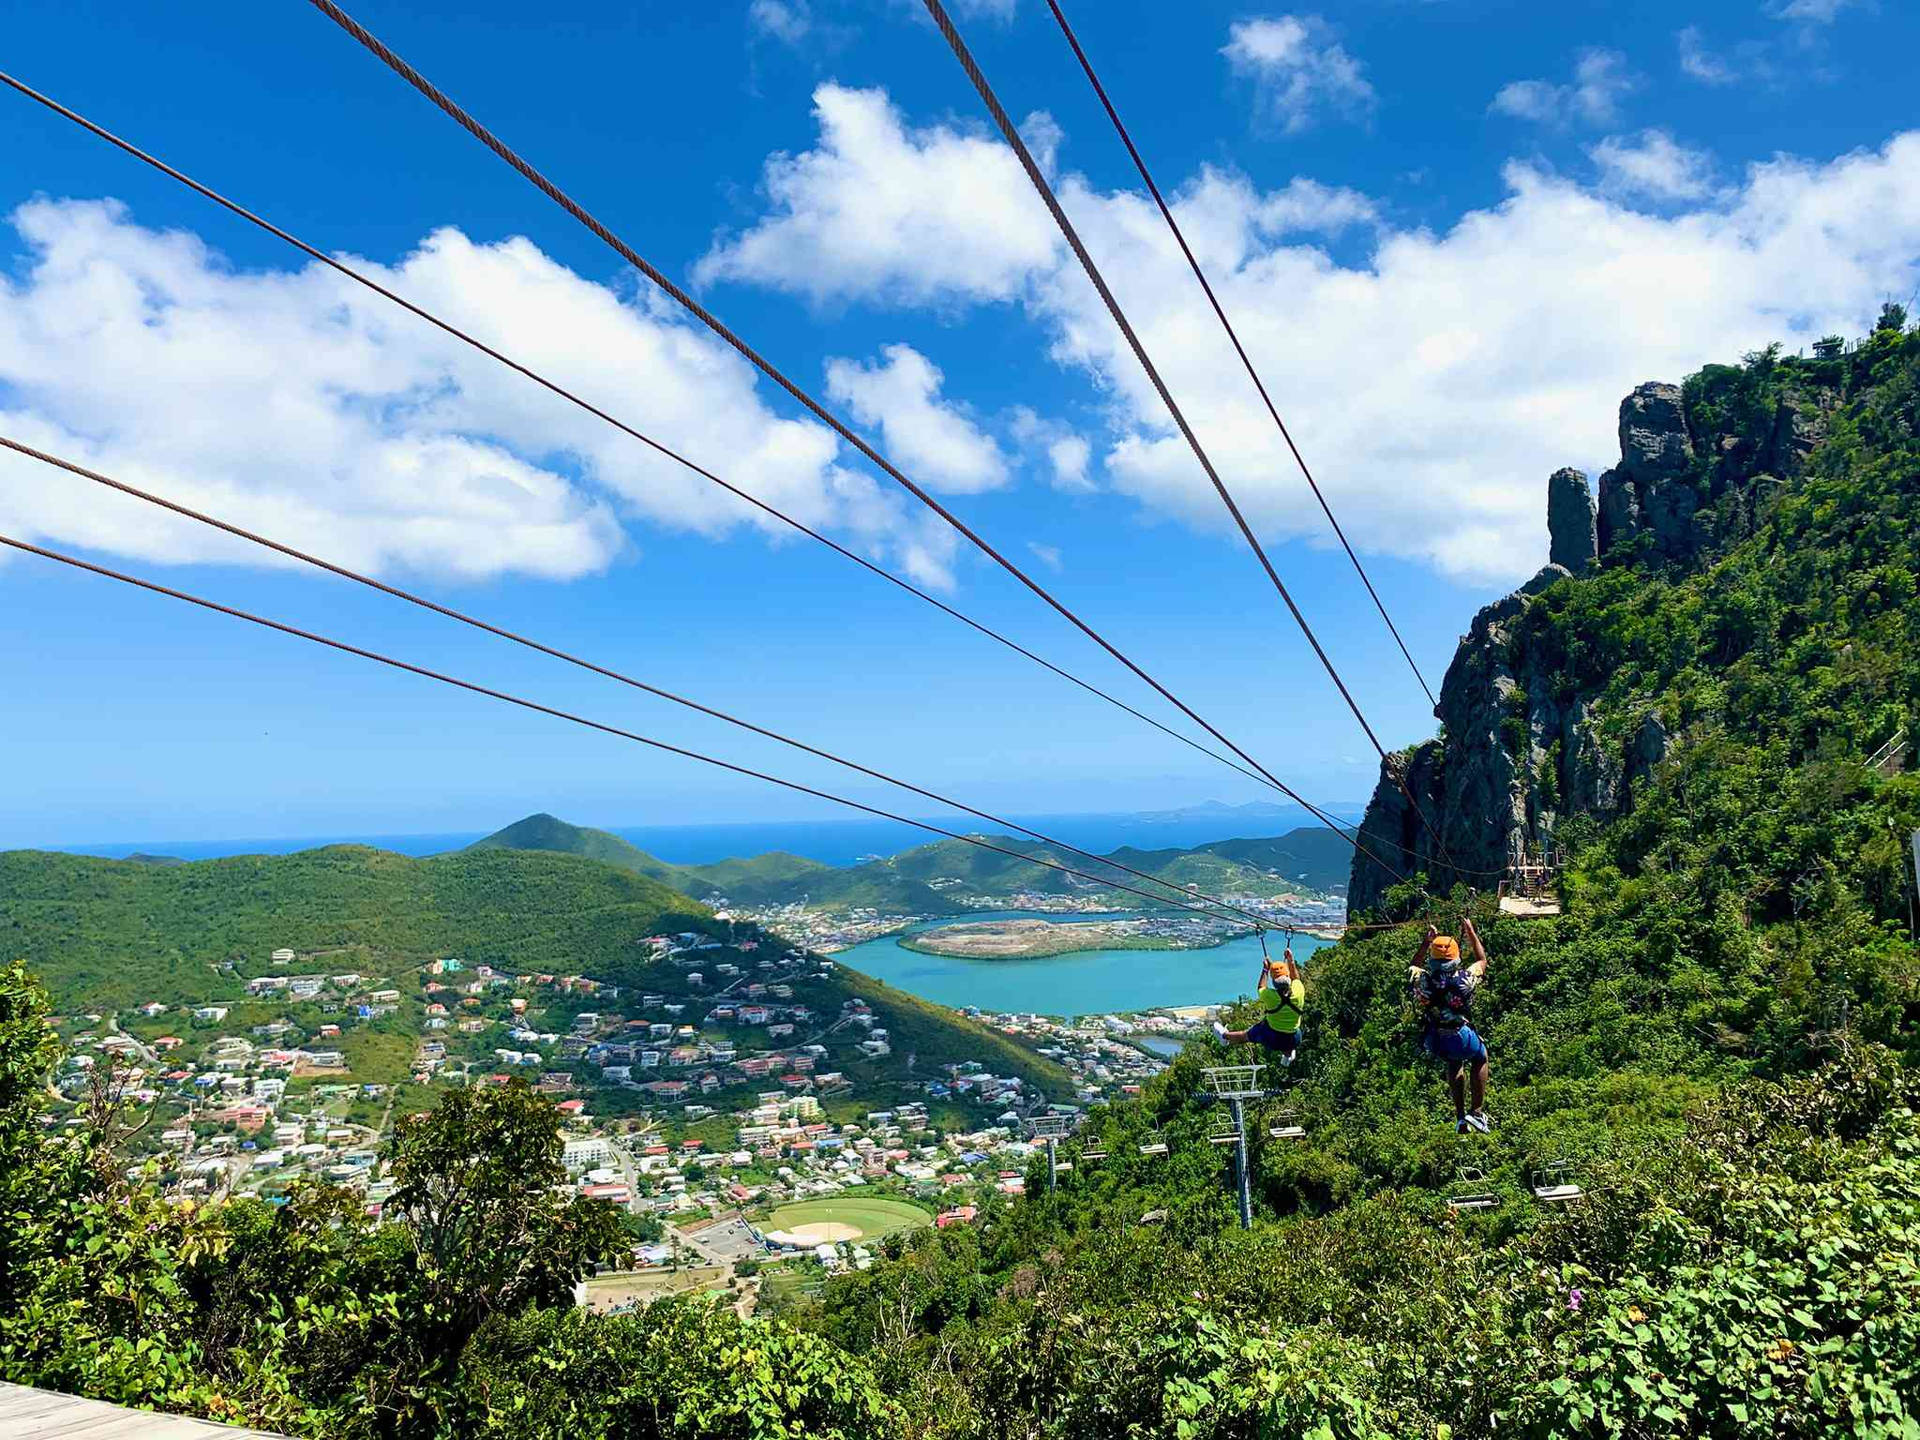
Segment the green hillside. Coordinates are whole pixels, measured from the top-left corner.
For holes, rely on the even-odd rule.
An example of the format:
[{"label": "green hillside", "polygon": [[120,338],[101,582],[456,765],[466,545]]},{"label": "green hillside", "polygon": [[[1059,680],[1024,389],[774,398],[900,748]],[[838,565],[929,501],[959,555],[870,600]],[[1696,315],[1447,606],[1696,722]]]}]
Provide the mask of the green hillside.
[{"label": "green hillside", "polygon": [[[399,977],[429,961],[450,956],[512,972],[583,974],[704,1004],[679,968],[657,964],[642,940],[663,930],[707,930],[732,940],[780,943],[749,928],[715,925],[709,908],[649,879],[592,859],[495,847],[419,859],[363,847],[331,847],[288,855],[239,857],[163,867],[44,852],[0,852],[0,952],[27,963],[62,1010],[125,1010],[153,1000],[172,1006],[241,1000],[249,977],[274,972],[267,959],[276,948],[294,949],[304,968]],[[991,1029],[837,966],[829,979],[801,982],[796,998],[829,1015],[854,996],[876,1004],[893,1028],[896,1056],[848,1072],[880,1102],[896,1098],[908,1054],[925,1068],[969,1058],[1058,1094],[1070,1087],[1065,1072]],[[409,1010],[405,1034],[414,1035],[420,1018]]]},{"label": "green hillside", "polygon": [[707,915],[707,908],[647,878],[564,856],[494,850],[417,859],[364,847],[337,846],[283,856],[245,856],[163,867],[33,851],[0,852],[0,952],[28,962],[61,1005],[122,1008],[157,999],[167,1003],[213,1000],[242,993],[244,977],[264,972],[272,950],[363,952],[396,966],[450,954],[507,968],[582,971],[624,962],[639,937]]},{"label": "green hillside", "polygon": [[[1449,729],[1421,752],[1448,801],[1482,795],[1451,835],[1512,823],[1488,747],[1507,747],[1523,814],[1568,851],[1561,918],[1502,919],[1485,896],[1431,895],[1417,882],[1380,889],[1373,918],[1407,923],[1318,952],[1309,976],[1309,1046],[1285,1081],[1304,1140],[1253,1138],[1253,1231],[1234,1226],[1228,1152],[1209,1145],[1202,1068],[1229,1058],[1214,1042],[1193,1043],[1139,1102],[1096,1110],[1087,1127],[1108,1154],[983,1233],[925,1235],[891,1265],[835,1283],[801,1321],[859,1354],[920,1414],[959,1417],[929,1433],[1612,1437],[1920,1434],[1920,975],[1908,837],[1920,828],[1920,777],[1889,740],[1920,733],[1920,342],[1893,311],[1867,342],[1802,361],[1768,352],[1691,377],[1682,391],[1690,459],[1663,483],[1686,487],[1689,526],[1615,534],[1598,565],[1487,607],[1449,672],[1441,710],[1458,715],[1486,699],[1493,724]],[[1425,920],[1454,931],[1475,909],[1493,964],[1474,1017],[1492,1052],[1492,1135],[1456,1136],[1440,1068],[1423,1053],[1405,972]],[[1547,708],[1624,747],[1658,715],[1665,745],[1639,769],[1574,766],[1537,714]],[[1537,1201],[1532,1188],[1563,1162],[1585,1195],[1564,1211]],[[1491,1196],[1489,1209],[1452,1213],[1446,1201],[1468,1190]],[[1157,1129],[1170,1152],[1143,1157],[1137,1145]],[[1369,827],[1398,802],[1384,779]],[[1165,1211],[1164,1231],[1130,1223]]]},{"label": "green hillside", "polygon": [[684,869],[659,860],[607,831],[572,825],[549,814],[539,813],[524,818],[466,847],[469,851],[495,849],[561,853],[594,860],[633,872],[688,893]]},{"label": "green hillside", "polygon": [[805,902],[821,908],[843,909],[868,907],[892,913],[940,914],[952,907],[933,890],[890,872],[885,864],[840,868],[779,852],[699,866],[680,866],[661,861],[609,832],[572,825],[544,813],[523,819],[475,843],[469,850],[502,849],[564,853],[591,859],[655,879],[693,897],[751,906]]},{"label": "green hillside", "polygon": [[[575,826],[544,813],[523,819],[472,845],[469,851],[503,849],[565,853],[593,859],[652,878],[702,900],[750,907],[803,903],[822,910],[873,909],[887,914],[942,915],[964,912],[961,895],[1007,896],[1023,891],[1045,895],[1098,895],[1103,886],[1020,860],[1029,855],[1091,874],[1103,882],[1137,885],[1138,877],[1070,850],[1029,839],[995,835],[981,836],[1015,854],[1004,854],[956,840],[942,840],[858,865],[838,867],[779,852],[694,866],[669,865],[606,831]],[[1194,883],[1208,891],[1275,893],[1290,888],[1323,892],[1343,887],[1352,847],[1331,830],[1310,827],[1273,839],[1229,839],[1189,849],[1117,850],[1108,858],[1181,887]],[[1116,905],[1140,904],[1137,898],[1115,891]]]}]

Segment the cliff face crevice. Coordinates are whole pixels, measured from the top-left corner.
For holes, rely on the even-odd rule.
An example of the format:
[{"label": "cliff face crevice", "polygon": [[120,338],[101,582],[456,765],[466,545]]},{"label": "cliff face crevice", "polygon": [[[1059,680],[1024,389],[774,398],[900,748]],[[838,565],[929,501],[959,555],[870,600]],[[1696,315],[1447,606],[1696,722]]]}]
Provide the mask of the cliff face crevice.
[{"label": "cliff face crevice", "polygon": [[[1597,685],[1569,687],[1565,654],[1532,638],[1523,618],[1546,590],[1611,568],[1684,569],[1752,533],[1755,516],[1784,479],[1798,473],[1825,430],[1821,395],[1781,398],[1759,414],[1723,414],[1694,403],[1680,386],[1648,381],[1622,400],[1619,417],[1620,462],[1600,475],[1596,495],[1585,474],[1572,468],[1555,471],[1546,485],[1550,563],[1518,590],[1476,613],[1447,671],[1435,712],[1440,734],[1388,759],[1367,808],[1348,892],[1354,913],[1375,909],[1395,877],[1422,875],[1437,894],[1458,882],[1491,891],[1513,865],[1549,852],[1560,824],[1573,815],[1617,819],[1669,752],[1668,726],[1652,708],[1602,724]],[[1425,821],[1387,767],[1398,768]]]}]

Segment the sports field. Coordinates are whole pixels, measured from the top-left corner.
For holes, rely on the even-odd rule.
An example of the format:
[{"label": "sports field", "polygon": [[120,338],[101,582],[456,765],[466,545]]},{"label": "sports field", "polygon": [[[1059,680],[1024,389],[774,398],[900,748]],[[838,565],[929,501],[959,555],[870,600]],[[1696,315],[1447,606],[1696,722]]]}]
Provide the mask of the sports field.
[{"label": "sports field", "polygon": [[913,1204],[884,1198],[837,1197],[799,1202],[778,1208],[762,1228],[786,1231],[815,1243],[836,1243],[859,1240],[873,1240],[895,1231],[931,1224],[931,1215]]}]

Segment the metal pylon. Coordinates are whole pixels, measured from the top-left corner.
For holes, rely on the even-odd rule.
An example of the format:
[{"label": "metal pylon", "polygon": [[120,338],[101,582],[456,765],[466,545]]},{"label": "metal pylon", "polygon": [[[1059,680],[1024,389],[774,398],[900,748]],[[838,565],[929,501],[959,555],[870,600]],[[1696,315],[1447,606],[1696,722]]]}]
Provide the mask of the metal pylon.
[{"label": "metal pylon", "polygon": [[1057,1160],[1056,1151],[1057,1141],[1070,1133],[1074,1127],[1073,1117],[1049,1114],[1030,1118],[1029,1123],[1033,1137],[1044,1141],[1047,1155],[1047,1175],[1049,1195],[1055,1193],[1057,1186]]},{"label": "metal pylon", "polygon": [[1207,1087],[1214,1099],[1225,1102],[1230,1108],[1234,1130],[1236,1198],[1240,1225],[1243,1230],[1251,1230],[1250,1172],[1246,1131],[1245,1101],[1264,1099],[1281,1092],[1264,1090],[1260,1084],[1260,1072],[1266,1067],[1255,1064],[1249,1065],[1207,1068],[1202,1072]]}]

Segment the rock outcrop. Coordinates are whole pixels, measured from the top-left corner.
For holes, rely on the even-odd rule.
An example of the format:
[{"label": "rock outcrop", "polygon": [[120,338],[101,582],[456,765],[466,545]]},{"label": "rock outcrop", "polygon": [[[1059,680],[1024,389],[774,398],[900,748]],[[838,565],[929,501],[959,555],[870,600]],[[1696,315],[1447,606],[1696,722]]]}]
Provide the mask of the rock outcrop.
[{"label": "rock outcrop", "polygon": [[1641,383],[1622,402],[1619,415],[1620,464],[1601,476],[1597,542],[1602,556],[1616,551],[1638,534],[1650,534],[1653,553],[1674,560],[1689,560],[1707,539],[1694,524],[1700,500],[1693,478],[1695,449],[1688,430],[1681,387],[1660,382]]},{"label": "rock outcrop", "polygon": [[[1672,742],[1664,720],[1652,712],[1600,714],[1599,683],[1569,692],[1565,656],[1534,636],[1524,616],[1554,586],[1599,569],[1625,565],[1690,566],[1752,533],[1760,517],[1823,439],[1837,394],[1815,382],[1780,387],[1763,399],[1739,373],[1722,367],[1701,377],[1692,402],[1680,386],[1653,381],[1636,386],[1619,409],[1620,461],[1599,476],[1597,502],[1580,470],[1561,469],[1548,478],[1549,563],[1521,588],[1477,613],[1447,672],[1436,709],[1442,735],[1390,760],[1400,777],[1383,771],[1363,823],[1364,848],[1400,875],[1423,874],[1436,892],[1459,882],[1491,890],[1508,865],[1551,848],[1556,827],[1572,814],[1607,819],[1623,814],[1666,757]],[[1393,877],[1364,853],[1355,857],[1348,902],[1356,912],[1376,906]]]},{"label": "rock outcrop", "polygon": [[1599,549],[1596,506],[1586,473],[1572,468],[1562,468],[1548,478],[1549,561],[1575,574],[1583,573],[1598,557]]}]

